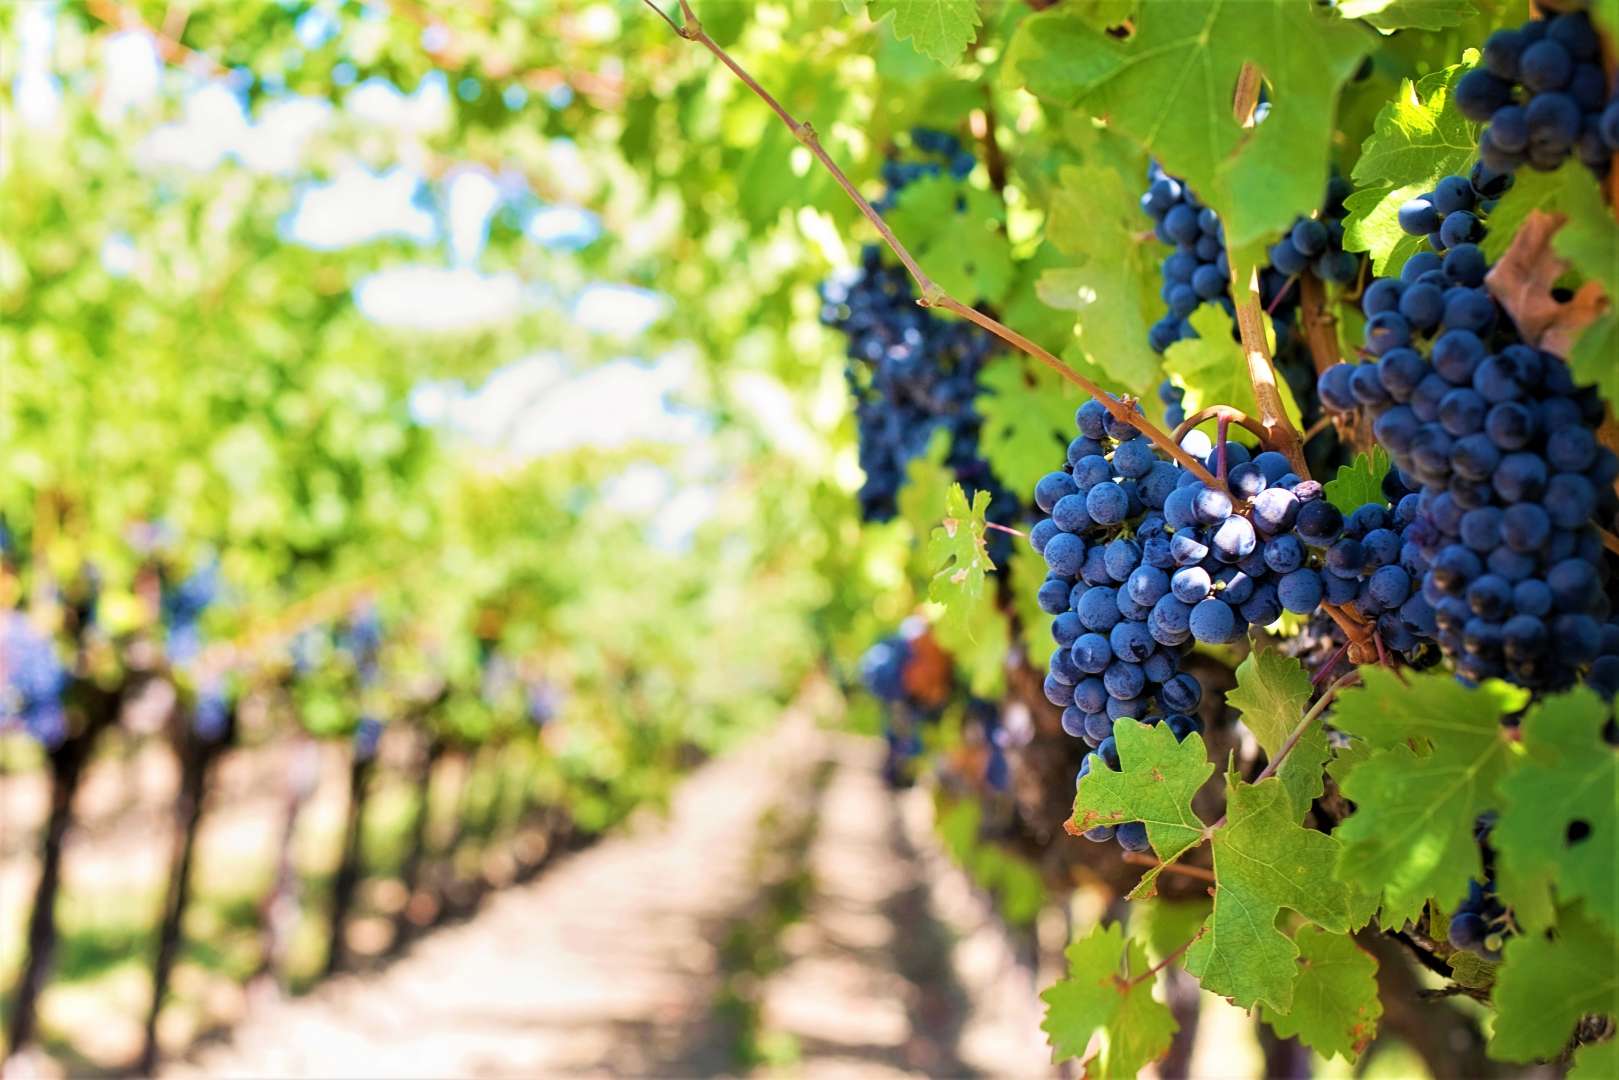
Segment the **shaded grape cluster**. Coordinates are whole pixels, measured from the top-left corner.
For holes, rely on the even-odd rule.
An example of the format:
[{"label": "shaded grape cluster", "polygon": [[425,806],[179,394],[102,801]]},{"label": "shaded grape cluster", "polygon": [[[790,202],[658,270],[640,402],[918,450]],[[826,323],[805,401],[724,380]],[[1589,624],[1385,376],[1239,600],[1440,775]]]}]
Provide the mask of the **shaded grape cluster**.
[{"label": "shaded grape cluster", "polygon": [[[999,485],[978,449],[982,420],[975,407],[981,368],[997,348],[996,338],[968,322],[942,318],[917,305],[913,284],[902,267],[885,264],[879,246],[864,248],[858,268],[831,277],[821,285],[821,322],[844,333],[848,339],[846,376],[855,404],[860,463],[866,477],[859,494],[862,517],[869,521],[887,521],[897,514],[897,497],[910,461],[925,453],[936,434],[944,431],[948,446],[945,464],[970,493],[984,489],[991,493],[989,519],[1006,522],[1020,514],[1018,499]],[[948,168],[959,176],[961,152],[952,135],[917,131],[912,144],[950,150],[950,164],[912,163],[926,168],[889,175],[890,195],[910,180]],[[1007,541],[999,533],[990,552],[998,560],[1007,552]]]},{"label": "shaded grape cluster", "polygon": [[1497,896],[1494,869],[1494,852],[1487,840],[1496,815],[1492,813],[1481,816],[1473,832],[1483,855],[1484,881],[1469,880],[1467,895],[1453,914],[1448,925],[1447,936],[1452,947],[1472,952],[1490,961],[1499,961],[1504,938],[1511,930],[1506,910]]},{"label": "shaded grape cluster", "polygon": [[911,778],[912,763],[922,754],[921,726],[924,721],[935,716],[937,711],[915,697],[907,687],[906,672],[913,659],[912,639],[917,629],[909,626],[878,641],[868,648],[860,662],[861,679],[867,690],[883,703],[883,732],[886,750],[882,774],[886,783],[896,787],[908,784]]},{"label": "shaded grape cluster", "polygon": [[1476,245],[1487,234],[1487,220],[1498,199],[1512,187],[1513,174],[1492,172],[1477,162],[1468,177],[1453,175],[1439,180],[1434,189],[1402,203],[1397,215],[1398,225],[1407,235],[1426,239],[1435,253],[1446,254],[1452,249]]},{"label": "shaded grape cluster", "polygon": [[[1412,567],[1422,567],[1419,593],[1433,610],[1434,636],[1461,675],[1474,681],[1498,676],[1532,689],[1560,689],[1583,677],[1608,694],[1619,689],[1619,625],[1611,621],[1610,580],[1596,521],[1610,521],[1619,505],[1612,488],[1619,460],[1594,437],[1605,410],[1595,389],[1577,387],[1563,359],[1524,342],[1511,319],[1483,285],[1488,266],[1477,244],[1468,240],[1440,255],[1422,252],[1407,261],[1399,278],[1377,279],[1364,292],[1366,363],[1337,365],[1323,374],[1318,391],[1325,407],[1340,413],[1365,409],[1377,442],[1389,450],[1403,484],[1417,492],[1415,515],[1405,534],[1413,550]],[[1446,188],[1466,178],[1450,177],[1435,190]]]},{"label": "shaded grape cluster", "polygon": [[1600,41],[1586,11],[1572,11],[1495,32],[1485,41],[1481,64],[1458,81],[1454,97],[1459,110],[1470,119],[1486,124],[1478,138],[1481,164],[1497,173],[1510,173],[1525,164],[1539,171],[1553,171],[1572,155],[1598,175],[1608,174],[1612,152],[1619,150],[1619,99],[1612,96],[1602,66]]}]

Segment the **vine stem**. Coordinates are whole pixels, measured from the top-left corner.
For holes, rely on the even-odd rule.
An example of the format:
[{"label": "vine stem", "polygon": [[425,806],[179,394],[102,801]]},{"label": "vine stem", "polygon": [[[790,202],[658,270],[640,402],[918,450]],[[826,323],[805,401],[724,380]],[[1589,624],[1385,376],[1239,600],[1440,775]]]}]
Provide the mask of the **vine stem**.
[{"label": "vine stem", "polygon": [[1153,978],[1163,970],[1180,958],[1194,944],[1202,937],[1207,930],[1207,926],[1200,926],[1196,933],[1189,939],[1172,951],[1164,956],[1160,961],[1139,975],[1128,980],[1128,985],[1133,986]]},{"label": "vine stem", "polygon": [[1299,723],[1289,735],[1275,756],[1265,767],[1252,783],[1257,785],[1275,774],[1281,764],[1296,746],[1303,736],[1341,690],[1350,686],[1360,678],[1358,671],[1351,671],[1330,684],[1320,697],[1304,715]]},{"label": "vine stem", "polygon": [[[1302,479],[1311,479],[1300,438],[1285,412],[1263,324],[1264,314],[1260,304],[1258,267],[1248,268],[1245,276],[1238,273],[1239,266],[1232,265],[1233,281],[1246,281],[1248,291],[1235,305],[1241,344],[1260,416],[1259,421],[1273,446],[1287,458],[1293,471]],[[1240,72],[1232,108],[1237,121],[1245,126],[1251,125],[1260,89],[1260,74],[1253,63],[1245,62]]]},{"label": "vine stem", "polygon": [[1180,448],[1171,437],[1134,411],[1127,399],[1117,399],[1044,348],[996,320],[955,299],[931,279],[878,212],[861,194],[824,148],[812,124],[798,120],[748,72],[707,34],[688,0],[679,0],[684,25],[679,25],[652,0],[644,0],[682,39],[702,45],[768,106],[828,172],[874,228],[915,281],[920,293],[919,306],[941,308],[963,317],[1035,359],[1100,403],[1114,418],[1134,428],[1208,487],[1225,490],[1200,462]]},{"label": "vine stem", "polygon": [[1185,866],[1178,863],[1165,863],[1145,853],[1125,851],[1122,854],[1122,860],[1127,863],[1150,868],[1158,868],[1163,872],[1180,875],[1213,884],[1216,880],[1212,872],[1201,867]]},{"label": "vine stem", "polygon": [[985,521],[984,525],[986,528],[1009,534],[1016,537],[1023,538],[1027,536],[1025,532],[1020,530],[993,522]]}]

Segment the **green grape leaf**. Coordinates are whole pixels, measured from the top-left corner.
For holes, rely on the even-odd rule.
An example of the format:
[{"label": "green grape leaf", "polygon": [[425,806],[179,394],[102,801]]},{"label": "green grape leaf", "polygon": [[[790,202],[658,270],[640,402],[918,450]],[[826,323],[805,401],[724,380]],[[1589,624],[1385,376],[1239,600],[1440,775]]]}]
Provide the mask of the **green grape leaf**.
[{"label": "green grape leaf", "polygon": [[986,576],[996,568],[989,556],[985,536],[985,515],[990,499],[989,491],[977,490],[970,505],[960,484],[952,484],[946,495],[943,519],[932,531],[928,546],[928,558],[934,569],[928,591],[928,599],[946,606],[946,620],[960,625],[966,623],[984,595]]},{"label": "green grape leaf", "polygon": [[999,481],[1015,492],[1031,492],[1039,479],[1065,461],[1065,447],[1075,433],[1074,412],[1082,397],[1068,383],[1042,365],[1026,364],[1020,356],[999,354],[980,371],[981,391],[974,404],[982,419],[979,447]]},{"label": "green grape leaf", "polygon": [[1613,407],[1619,407],[1619,364],[1613,364],[1613,357],[1619,354],[1619,318],[1611,312],[1600,317],[1586,328],[1575,343],[1569,358],[1572,373],[1576,384],[1594,384],[1603,398]]},{"label": "green grape leaf", "polygon": [[1198,932],[1211,911],[1211,899],[1205,896],[1185,900],[1147,899],[1130,905],[1129,931],[1133,938],[1145,944],[1150,958],[1157,963],[1174,954]]},{"label": "green grape leaf", "polygon": [[1571,1070],[1567,1073],[1566,1080],[1610,1080],[1619,1074],[1619,1037],[1611,1036],[1603,1042],[1580,1045],[1573,1056]]},{"label": "green grape leaf", "polygon": [[1075,941],[1067,948],[1068,976],[1040,994],[1047,1007],[1042,1026],[1053,1049],[1053,1063],[1084,1056],[1098,1034],[1101,1045],[1095,1057],[1085,1062],[1084,1077],[1134,1077],[1143,1066],[1165,1053],[1178,1026],[1168,1007],[1153,997],[1154,977],[1140,978],[1150,969],[1142,944],[1127,940],[1119,924],[1104,926],[1098,923],[1086,937]]},{"label": "green grape leaf", "polygon": [[[1310,676],[1298,660],[1284,655],[1280,650],[1255,648],[1236,670],[1237,688],[1226,695],[1227,704],[1239,711],[1243,723],[1252,732],[1269,759],[1273,761],[1308,709],[1313,692]],[[1323,770],[1329,751],[1322,724],[1314,723],[1303,735],[1276,772],[1287,791],[1295,822],[1302,820],[1312,801],[1324,791]]]},{"label": "green grape leaf", "polygon": [[1335,478],[1323,485],[1323,491],[1330,502],[1347,516],[1362,505],[1369,503],[1387,503],[1382,491],[1382,482],[1390,467],[1390,458],[1382,446],[1375,446],[1370,457],[1364,453],[1357,454],[1351,465],[1339,467]]},{"label": "green grape leaf", "polygon": [[949,603],[943,615],[935,621],[934,629],[940,645],[953,656],[958,672],[965,675],[970,693],[980,697],[997,700],[1003,694],[1005,682],[1005,659],[1011,643],[1010,623],[1005,613],[999,609],[994,590],[984,590],[972,598]]},{"label": "green grape leaf", "polygon": [[1059,252],[1079,261],[1075,266],[1045,271],[1039,282],[1040,296],[1049,306],[1077,313],[1077,344],[1091,364],[1105,373],[1105,384],[1141,395],[1150,391],[1159,379],[1159,361],[1147,344],[1148,331],[1156,316],[1158,267],[1164,251],[1144,226],[1150,223],[1140,209],[1137,185],[1117,169],[1100,162],[1064,167],[1050,198],[1047,238]]},{"label": "green grape leaf", "polygon": [[1385,924],[1398,924],[1418,917],[1431,897],[1448,909],[1465,893],[1469,879],[1482,876],[1480,853],[1473,834],[1476,816],[1493,807],[1495,785],[1509,766],[1514,751],[1499,719],[1523,700],[1522,692],[1494,682],[1473,690],[1460,685],[1449,672],[1397,673],[1384,668],[1362,668],[1362,685],[1339,693],[1330,719],[1335,728],[1366,740],[1372,749],[1370,756],[1343,776],[1342,793],[1358,805],[1334,833],[1343,845],[1336,872],[1339,880],[1381,891]]},{"label": "green grape leaf", "polygon": [[[1192,798],[1214,771],[1201,737],[1193,733],[1178,743],[1167,724],[1147,725],[1128,718],[1117,720],[1113,726],[1122,770],[1095,767],[1079,783],[1069,828],[1076,835],[1097,826],[1141,820],[1146,826],[1149,841],[1161,861],[1168,863],[1201,841],[1206,827],[1191,807]],[[1149,896],[1157,869],[1144,876],[1135,893]]]},{"label": "green grape leaf", "polygon": [[[1163,372],[1186,390],[1183,405],[1188,415],[1209,405],[1226,404],[1254,417],[1260,414],[1241,347],[1232,337],[1231,320],[1217,305],[1205,304],[1195,310],[1190,320],[1199,337],[1180,340],[1166,350],[1163,361]],[[1296,428],[1302,429],[1301,412],[1285,379],[1278,379],[1277,384],[1285,412]]]},{"label": "green grape leaf", "polygon": [[992,193],[968,186],[947,175],[937,175],[918,179],[900,191],[895,208],[886,217],[887,222],[941,288],[955,296],[972,301],[1000,302],[1011,286],[1014,274],[1010,245],[999,224],[1004,215],[999,199]]},{"label": "green grape leaf", "polygon": [[1347,934],[1332,933],[1315,926],[1301,925],[1293,940],[1299,952],[1292,1010],[1285,1014],[1263,1005],[1260,1016],[1281,1038],[1296,1038],[1325,1057],[1340,1056],[1353,1063],[1375,1036],[1382,1009],[1376,981],[1378,962]]},{"label": "green grape leaf", "polygon": [[1583,687],[1539,702],[1523,721],[1520,729],[1527,759],[1498,785],[1502,808],[1490,837],[1497,854],[1498,881],[1503,902],[1514,908],[1520,923],[1538,929],[1552,917],[1552,892],[1564,903],[1583,900],[1586,915],[1619,936],[1619,753],[1602,736],[1610,711],[1593,691]]},{"label": "green grape leaf", "polygon": [[1366,139],[1352,173],[1357,190],[1345,201],[1344,244],[1346,250],[1370,252],[1376,275],[1395,276],[1409,257],[1427,246],[1424,238],[1407,236],[1398,226],[1397,213],[1403,202],[1432,189],[1443,176],[1467,172],[1477,153],[1477,125],[1465,118],[1453,105],[1454,84],[1477,62],[1476,50],[1469,50],[1462,63],[1426,75],[1415,83],[1403,80],[1398,97],[1383,108],[1376,119],[1373,134]]},{"label": "green grape leaf", "polygon": [[1340,854],[1338,841],[1328,835],[1301,827],[1293,818],[1288,795],[1277,776],[1249,786],[1233,773],[1227,781],[1227,821],[1213,832],[1212,845],[1216,881],[1213,908],[1204,932],[1186,953],[1186,970],[1199,978],[1205,990],[1225,996],[1244,1009],[1261,1002],[1282,1013],[1292,1010],[1299,949],[1275,924],[1282,909],[1288,909],[1332,932],[1345,933],[1363,924],[1370,915],[1369,906],[1355,888],[1333,881],[1332,869]]},{"label": "green grape leaf", "polygon": [[894,33],[898,38],[909,41],[918,52],[944,64],[955,63],[973,40],[980,22],[977,0],[871,0],[870,11],[873,21],[879,21],[892,13]]},{"label": "green grape leaf", "polygon": [[[1132,36],[1122,41],[1059,9],[1024,20],[1008,49],[1007,75],[1060,106],[1078,106],[1144,146],[1170,173],[1184,178],[1222,217],[1233,264],[1247,266],[1263,261],[1262,245],[1297,218],[1318,208],[1326,182],[1338,93],[1372,44],[1362,28],[1291,0],[1243,3],[1160,3],[1141,10]],[[1245,60],[1256,64],[1269,84],[1273,106],[1264,124],[1244,129],[1232,114],[1232,97]],[[1283,159],[1296,167],[1276,169],[1274,163]]]},{"label": "green grape leaf", "polygon": [[1074,15],[1093,27],[1103,30],[1124,25],[1135,17],[1139,0],[1078,0],[1070,6]]},{"label": "green grape leaf", "polygon": [[1497,1013],[1487,1052],[1493,1059],[1516,1062],[1555,1057],[1562,1051],[1580,1018],[1588,1014],[1619,1016],[1619,943],[1576,907],[1559,911],[1556,934],[1536,933],[1514,935],[1506,942],[1492,997]]},{"label": "green grape leaf", "polygon": [[1498,964],[1467,950],[1456,950],[1447,959],[1451,972],[1452,980],[1461,986],[1477,989],[1489,989],[1494,983]]},{"label": "green grape leaf", "polygon": [[1390,32],[1402,29],[1437,30],[1459,25],[1478,12],[1471,0],[1343,0],[1337,6],[1339,14],[1345,18],[1360,19],[1381,31]]}]

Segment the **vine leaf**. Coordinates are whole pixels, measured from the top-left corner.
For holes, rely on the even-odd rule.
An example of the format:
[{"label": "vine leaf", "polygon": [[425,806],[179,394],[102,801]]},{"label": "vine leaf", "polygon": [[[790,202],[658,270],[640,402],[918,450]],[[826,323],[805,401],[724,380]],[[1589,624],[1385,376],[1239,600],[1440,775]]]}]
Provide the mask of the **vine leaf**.
[{"label": "vine leaf", "polygon": [[1069,384],[1047,368],[1023,363],[1017,356],[1003,355],[988,363],[980,373],[981,392],[974,405],[982,418],[979,445],[995,476],[1012,491],[1030,491],[1055,461],[1061,461],[1074,424],[1074,411],[1080,396],[1070,392]]},{"label": "vine leaf", "polygon": [[1619,944],[1576,907],[1559,911],[1555,936],[1540,932],[1512,936],[1506,942],[1493,994],[1497,1013],[1487,1053],[1494,1059],[1517,1062],[1554,1057],[1562,1051],[1576,1024],[1587,1014],[1619,1016]]},{"label": "vine leaf", "polygon": [[1212,845],[1216,884],[1212,911],[1203,934],[1186,953],[1186,969],[1201,980],[1204,989],[1225,996],[1244,1009],[1262,1003],[1283,1014],[1292,1010],[1299,948],[1275,926],[1280,910],[1287,908],[1330,931],[1344,933],[1363,925],[1370,916],[1370,907],[1354,889],[1333,880],[1332,870],[1341,846],[1333,837],[1301,827],[1293,818],[1289,797],[1277,776],[1249,786],[1234,773],[1228,777],[1227,822],[1213,832]]},{"label": "vine leaf", "polygon": [[[1164,374],[1186,389],[1183,405],[1188,414],[1210,405],[1225,404],[1256,418],[1261,414],[1240,345],[1231,338],[1231,319],[1217,305],[1200,305],[1189,320],[1199,336],[1180,340],[1166,350],[1163,365]],[[1279,379],[1277,385],[1286,414],[1296,429],[1302,429],[1301,412],[1286,381]]]},{"label": "vine leaf", "polygon": [[1377,960],[1346,934],[1332,933],[1315,926],[1302,925],[1293,939],[1299,953],[1292,1011],[1284,1014],[1262,1005],[1261,1016],[1281,1038],[1296,1038],[1325,1057],[1340,1055],[1352,1063],[1375,1036],[1382,1011],[1376,980]]},{"label": "vine leaf", "polygon": [[899,194],[896,207],[886,216],[889,224],[941,287],[953,295],[976,302],[1000,303],[1011,286],[1015,275],[1010,245],[999,225],[1005,211],[994,193],[969,187],[948,176],[924,177],[908,185]]},{"label": "vine leaf", "polygon": [[909,40],[917,51],[943,64],[950,64],[958,59],[975,37],[980,21],[977,0],[871,0],[870,15],[877,22],[892,13],[894,34],[902,40]]},{"label": "vine leaf", "polygon": [[1095,1039],[1101,1046],[1084,1064],[1084,1077],[1134,1077],[1143,1066],[1166,1052],[1178,1025],[1167,1006],[1153,998],[1153,978],[1138,978],[1149,970],[1145,950],[1139,942],[1127,941],[1120,925],[1096,925],[1088,936],[1071,943],[1067,950],[1069,975],[1040,994],[1047,1011],[1041,1027],[1049,1036],[1054,1063],[1085,1055]]},{"label": "vine leaf", "polygon": [[1386,502],[1382,489],[1382,482],[1390,467],[1390,458],[1382,446],[1375,446],[1370,457],[1364,453],[1357,454],[1351,465],[1339,467],[1335,478],[1322,486],[1329,501],[1347,516],[1362,505],[1373,502],[1380,504]]},{"label": "vine leaf", "polygon": [[[1308,673],[1298,660],[1285,655],[1278,649],[1255,649],[1236,669],[1237,688],[1227,694],[1227,704],[1239,711],[1242,721],[1254,735],[1270,760],[1274,760],[1307,709],[1314,690]],[[1313,800],[1324,791],[1323,768],[1329,753],[1326,736],[1319,722],[1306,731],[1276,772],[1288,795],[1295,823],[1301,820]]]},{"label": "vine leaf", "polygon": [[[1211,3],[1162,3],[1141,9],[1129,40],[1116,40],[1084,19],[1060,10],[1025,19],[1008,50],[1007,70],[1036,94],[1064,106],[1077,106],[1143,145],[1170,172],[1185,179],[1222,215],[1234,265],[1263,263],[1261,246],[1300,215],[1317,209],[1327,178],[1332,123],[1340,90],[1372,43],[1362,28],[1290,0]],[[1265,123],[1248,129],[1239,125],[1231,111],[1234,91],[1244,62],[1253,62],[1271,87],[1273,107]],[[1298,168],[1276,169],[1278,160],[1300,163]]]},{"label": "vine leaf", "polygon": [[1477,50],[1469,50],[1462,63],[1428,74],[1415,83],[1404,79],[1397,97],[1378,113],[1372,134],[1364,142],[1352,174],[1357,190],[1345,201],[1344,246],[1347,250],[1370,252],[1377,276],[1395,276],[1410,256],[1425,248],[1424,238],[1407,236],[1397,222],[1397,212],[1404,201],[1431,190],[1443,176],[1466,171],[1477,152],[1477,125],[1466,119],[1453,105],[1454,84],[1477,63]]},{"label": "vine leaf", "polygon": [[1467,950],[1456,950],[1446,960],[1451,969],[1451,978],[1458,985],[1470,988],[1488,990],[1494,983],[1498,964]]},{"label": "vine leaf", "polygon": [[1471,0],[1342,0],[1337,6],[1339,14],[1345,18],[1359,19],[1386,33],[1402,29],[1438,30],[1458,25],[1478,12]]},{"label": "vine leaf", "polygon": [[[1101,767],[1093,768],[1078,785],[1072,818],[1065,827],[1076,835],[1097,826],[1136,821],[1145,823],[1149,841],[1162,863],[1171,861],[1202,840],[1206,828],[1191,807],[1192,797],[1215,770],[1200,736],[1193,734],[1178,742],[1166,724],[1148,725],[1126,718],[1115,721],[1114,730],[1121,766],[1120,772]],[[1158,872],[1157,868],[1145,874],[1130,897],[1151,895]]]},{"label": "vine leaf", "polygon": [[1502,807],[1490,840],[1496,851],[1501,894],[1521,924],[1538,929],[1553,917],[1552,889],[1562,902],[1584,901],[1585,914],[1619,936],[1619,751],[1607,743],[1601,733],[1610,711],[1591,689],[1581,688],[1541,702],[1524,720],[1521,729],[1527,760],[1498,785]]},{"label": "vine leaf", "polygon": [[1619,1075],[1619,1037],[1611,1037],[1602,1042],[1582,1045],[1575,1053],[1572,1060],[1572,1067],[1567,1074],[1567,1080],[1608,1080]]},{"label": "vine leaf", "polygon": [[1139,205],[1139,192],[1112,161],[1064,167],[1049,199],[1048,239],[1058,251],[1076,261],[1076,265],[1045,271],[1038,284],[1041,297],[1049,306],[1078,313],[1077,343],[1087,360],[1121,388],[1140,394],[1149,391],[1159,379],[1159,361],[1146,344],[1157,296],[1154,288],[1143,287],[1157,279],[1162,250],[1146,229],[1150,222]]},{"label": "vine leaf", "polygon": [[1429,897],[1449,909],[1465,892],[1470,878],[1482,878],[1481,858],[1473,827],[1479,814],[1492,808],[1496,783],[1509,767],[1513,745],[1500,727],[1501,716],[1522,706],[1524,694],[1497,682],[1473,690],[1462,686],[1446,671],[1401,676],[1385,668],[1365,668],[1361,686],[1340,693],[1332,717],[1333,726],[1367,741],[1372,753],[1342,777],[1342,791],[1358,808],[1334,832],[1343,845],[1336,872],[1339,880],[1381,891],[1384,923],[1396,925],[1419,917]]},{"label": "vine leaf", "polygon": [[1028,656],[1030,664],[1039,669],[1047,665],[1057,646],[1049,630],[1051,617],[1038,606],[1037,592],[1046,579],[1048,568],[1042,556],[1024,543],[1015,544],[1010,560],[1010,569],[1013,597],[1018,616],[1020,641]]}]

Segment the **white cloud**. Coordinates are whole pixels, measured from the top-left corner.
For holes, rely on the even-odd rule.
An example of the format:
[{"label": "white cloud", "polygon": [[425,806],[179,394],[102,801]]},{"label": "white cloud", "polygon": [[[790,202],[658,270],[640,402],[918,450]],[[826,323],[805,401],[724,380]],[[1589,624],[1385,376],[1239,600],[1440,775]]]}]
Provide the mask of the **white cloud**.
[{"label": "white cloud", "polygon": [[155,99],[159,91],[162,63],[151,35],[143,31],[120,31],[105,38],[103,57],[106,75],[99,104],[99,113],[105,121],[115,121],[132,108],[140,107]]},{"label": "white cloud", "polygon": [[348,94],[344,101],[344,107],[355,119],[406,134],[427,135],[447,129],[453,118],[445,76],[438,71],[422,77],[414,94],[406,95],[391,83],[380,78],[369,78]]},{"label": "white cloud", "polygon": [[490,217],[501,198],[500,190],[487,171],[480,168],[457,169],[448,180],[446,198],[450,248],[453,261],[458,265],[470,266],[476,263],[486,244]]},{"label": "white cloud", "polygon": [[601,231],[600,219],[594,213],[576,206],[555,205],[541,207],[532,214],[526,226],[526,231],[530,238],[545,247],[564,250],[579,250],[597,239]]}]

